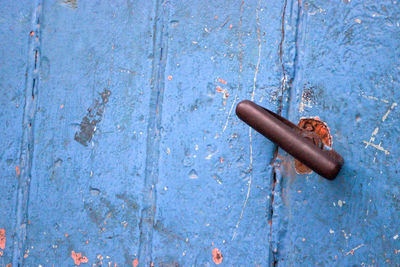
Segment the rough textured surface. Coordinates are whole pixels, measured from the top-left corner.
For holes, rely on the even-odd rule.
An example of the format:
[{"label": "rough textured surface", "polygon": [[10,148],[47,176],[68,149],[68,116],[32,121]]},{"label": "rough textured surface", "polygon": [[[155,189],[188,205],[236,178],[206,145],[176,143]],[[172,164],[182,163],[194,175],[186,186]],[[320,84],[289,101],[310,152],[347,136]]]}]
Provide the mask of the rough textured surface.
[{"label": "rough textured surface", "polygon": [[[0,227],[1,231],[0,266],[71,266],[75,264],[83,266],[171,266],[270,266],[395,265],[399,263],[399,183],[396,178],[400,155],[398,117],[400,54],[400,7],[396,1],[300,1],[293,0],[271,1],[251,0],[202,2],[177,0],[127,1],[36,1],[1,3],[0,38],[4,43],[0,49],[0,91],[2,108],[0,112]],[[336,181],[328,181],[314,174],[297,175],[294,168],[294,160],[236,118],[233,108],[242,99],[250,99],[297,122],[303,117],[318,117],[329,125],[334,148],[345,158],[345,166]]]},{"label": "rough textured surface", "polygon": [[278,264],[283,266],[304,265],[320,266],[385,265],[397,266],[400,262],[398,251],[399,191],[398,169],[400,156],[399,143],[399,110],[397,104],[400,98],[399,84],[400,64],[400,7],[397,1],[346,1],[330,4],[325,1],[304,1],[298,8],[296,24],[287,24],[288,28],[297,27],[295,71],[289,110],[289,119],[296,122],[302,117],[318,116],[329,125],[333,140],[333,148],[343,156],[345,164],[337,179],[331,182],[315,175],[295,175],[291,158],[284,156],[281,169],[284,173],[281,180],[282,196],[275,204],[283,230],[279,233]]},{"label": "rough textured surface", "polygon": [[0,148],[0,229],[3,229],[6,236],[5,249],[0,249],[0,265],[3,266],[11,262],[13,251],[13,237],[16,221],[16,195],[18,184],[22,169],[20,165],[20,154],[21,142],[25,125],[22,125],[25,99],[26,77],[25,75],[28,67],[28,43],[30,30],[32,11],[31,1],[20,1],[16,6],[11,0],[0,5],[0,39],[1,40],[0,53]]}]

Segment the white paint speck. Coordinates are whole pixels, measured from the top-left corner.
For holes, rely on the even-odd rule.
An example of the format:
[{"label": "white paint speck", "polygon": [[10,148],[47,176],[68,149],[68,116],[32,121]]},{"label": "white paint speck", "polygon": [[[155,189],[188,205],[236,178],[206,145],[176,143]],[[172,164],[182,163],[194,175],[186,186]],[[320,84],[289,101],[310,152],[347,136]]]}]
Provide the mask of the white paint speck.
[{"label": "white paint speck", "polygon": [[330,234],[334,234],[335,233],[334,230],[330,229],[329,232]]},{"label": "white paint speck", "polygon": [[338,206],[341,207],[343,206],[343,201],[342,200],[338,200]]},{"label": "white paint speck", "polygon": [[358,19],[353,20],[357,23],[360,24],[362,21],[361,20],[357,18]]},{"label": "white paint speck", "polygon": [[393,238],[394,240],[398,239],[399,235],[397,233]]},{"label": "white paint speck", "polygon": [[168,189],[168,187],[166,185],[164,188],[164,191],[167,191]]}]

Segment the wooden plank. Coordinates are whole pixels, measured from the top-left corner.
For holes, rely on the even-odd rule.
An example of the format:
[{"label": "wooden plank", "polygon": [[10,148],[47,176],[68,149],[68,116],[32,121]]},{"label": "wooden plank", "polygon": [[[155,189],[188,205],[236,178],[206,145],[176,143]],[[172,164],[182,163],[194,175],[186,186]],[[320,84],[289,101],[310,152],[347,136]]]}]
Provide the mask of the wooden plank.
[{"label": "wooden plank", "polygon": [[2,237],[0,237],[0,266],[4,266],[12,262],[13,246],[13,239],[16,220],[16,193],[18,186],[18,182],[21,177],[20,155],[21,141],[23,134],[23,114],[25,102],[26,76],[27,68],[28,49],[31,37],[30,38],[32,8],[31,1],[19,1],[17,4],[9,2],[0,4],[0,38],[1,42],[0,51],[0,120],[0,192],[0,230]]},{"label": "wooden plank", "polygon": [[335,181],[328,181],[316,175],[296,175],[292,158],[284,155],[281,165],[276,196],[273,209],[280,219],[276,237],[280,242],[277,248],[278,265],[336,265],[340,266],[365,265],[377,266],[398,264],[397,245],[399,213],[398,196],[399,181],[396,177],[400,151],[397,146],[399,127],[398,122],[399,76],[399,49],[398,4],[388,1],[345,1],[334,3],[322,1],[303,1],[299,10],[297,1],[293,1],[294,10],[299,16],[293,25],[288,19],[286,28],[297,28],[297,60],[289,110],[289,118],[296,123],[302,117],[318,117],[328,124],[333,140],[333,148],[343,155],[345,162],[343,170]]},{"label": "wooden plank", "polygon": [[[160,156],[154,228],[153,255],[156,265],[167,266],[184,265],[212,265],[212,250],[215,254],[214,262],[219,262],[217,251],[221,252],[224,265],[266,265],[270,264],[269,239],[270,195],[272,183],[272,169],[269,165],[274,151],[274,145],[241,123],[234,113],[235,104],[244,99],[252,99],[274,110],[278,109],[280,92],[281,70],[278,51],[281,37],[280,20],[282,3],[263,3],[259,1],[231,1],[208,3],[193,1],[171,1],[166,7],[169,13],[163,14],[169,18],[166,66],[162,83],[164,90],[160,127]],[[277,98],[269,98],[271,94]]]},{"label": "wooden plank", "polygon": [[77,256],[86,257],[91,265],[96,264],[130,266],[137,255],[139,243],[139,227],[146,152],[146,142],[152,59],[153,3],[149,1],[120,1],[111,3],[64,1],[44,1],[42,8],[41,19],[40,62],[42,74],[38,92],[38,111],[36,117],[34,151],[29,206],[29,224],[24,253],[24,265],[31,266],[41,264],[45,266],[70,266],[77,262],[86,260]]}]

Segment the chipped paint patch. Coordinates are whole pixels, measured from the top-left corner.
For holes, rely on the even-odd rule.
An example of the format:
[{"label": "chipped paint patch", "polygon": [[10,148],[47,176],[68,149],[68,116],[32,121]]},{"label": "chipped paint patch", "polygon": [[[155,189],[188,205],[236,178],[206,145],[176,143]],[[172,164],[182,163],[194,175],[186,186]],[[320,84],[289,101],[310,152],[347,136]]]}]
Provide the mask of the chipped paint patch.
[{"label": "chipped paint patch", "polygon": [[378,150],[383,152],[387,155],[391,154],[389,153],[391,152],[385,149],[381,146],[381,143],[379,144],[378,145],[370,142],[368,142],[364,140],[363,139],[363,143],[366,144],[366,147],[371,146]]},{"label": "chipped paint patch", "polygon": [[101,94],[100,92],[101,101],[95,99],[95,103],[87,109],[87,114],[83,118],[80,124],[80,128],[79,132],[76,132],[75,135],[74,140],[85,146],[88,146],[96,130],[97,124],[101,121],[105,110],[105,106],[108,102],[109,98],[112,92],[107,89],[103,89],[105,90]]},{"label": "chipped paint patch", "polygon": [[68,7],[75,9],[78,7],[78,3],[77,2],[79,1],[75,0],[65,0],[61,2],[63,3],[62,4]]},{"label": "chipped paint patch", "polygon": [[20,175],[20,170],[19,166],[17,166],[15,167],[17,176],[18,178]]},{"label": "chipped paint patch", "polygon": [[71,254],[72,259],[74,260],[74,264],[79,266],[82,263],[86,263],[88,262],[88,258],[84,256],[82,256],[82,253],[77,253],[74,251],[72,251]]},{"label": "chipped paint patch", "polygon": [[223,257],[219,249],[218,248],[214,248],[212,251],[213,260],[216,265],[217,263],[217,265],[222,263],[223,259]]},{"label": "chipped paint patch", "polygon": [[5,229],[0,229],[0,249],[4,249],[3,250],[5,249],[6,239],[6,233]]},{"label": "chipped paint patch", "polygon": [[345,254],[346,256],[350,254],[353,255],[354,255],[354,252],[360,248],[364,246],[364,244],[361,244],[356,247],[352,249]]},{"label": "chipped paint patch", "polygon": [[305,108],[312,108],[312,103],[315,102],[316,97],[316,93],[318,94],[320,90],[318,87],[312,86],[304,86],[302,93],[301,100],[299,106],[299,111],[300,113],[304,112]]},{"label": "chipped paint patch", "polygon": [[227,83],[228,82],[220,78],[218,78],[218,81],[221,83],[226,85]]},{"label": "chipped paint patch", "polygon": [[133,267],[137,267],[139,264],[139,262],[137,258],[135,259],[134,259],[132,263]]},{"label": "chipped paint patch", "polygon": [[[313,141],[316,145],[321,147],[321,140],[324,146],[332,147],[332,137],[328,125],[317,117],[313,118],[301,118],[298,124],[299,127],[307,132],[313,133],[314,134],[309,136]],[[299,161],[295,159],[295,169],[298,174],[309,174],[313,171]]]}]

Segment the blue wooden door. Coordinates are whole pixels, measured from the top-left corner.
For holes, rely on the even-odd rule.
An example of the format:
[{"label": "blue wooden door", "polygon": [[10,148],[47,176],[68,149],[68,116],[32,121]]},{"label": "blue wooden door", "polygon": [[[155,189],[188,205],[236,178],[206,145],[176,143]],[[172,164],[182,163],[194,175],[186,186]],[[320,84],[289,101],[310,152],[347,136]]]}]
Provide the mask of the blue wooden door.
[{"label": "blue wooden door", "polygon": [[[250,0],[204,2],[176,0],[135,1],[22,0],[17,2],[6,1],[1,5],[0,30],[0,102],[0,266],[212,266],[216,264],[223,266],[395,266],[400,264],[399,191],[398,170],[400,155],[399,143],[400,7],[397,1],[272,1]],[[320,123],[334,149],[344,157],[345,165],[336,180],[329,181],[313,173],[301,174],[293,158],[239,120],[234,113],[236,104],[243,99],[249,99],[278,113],[296,123],[308,119]]]}]

